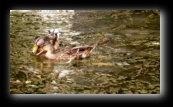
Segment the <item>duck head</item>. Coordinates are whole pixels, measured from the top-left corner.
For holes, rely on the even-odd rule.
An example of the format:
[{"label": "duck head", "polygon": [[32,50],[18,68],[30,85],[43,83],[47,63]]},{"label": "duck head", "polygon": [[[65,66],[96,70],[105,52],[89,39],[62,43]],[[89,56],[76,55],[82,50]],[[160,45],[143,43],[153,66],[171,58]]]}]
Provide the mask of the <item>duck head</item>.
[{"label": "duck head", "polygon": [[50,29],[52,30],[48,30],[48,34],[49,33],[47,36],[51,39],[58,39],[61,33],[60,33],[58,29]]},{"label": "duck head", "polygon": [[45,45],[50,44],[50,39],[47,37],[36,36],[34,39],[34,45],[32,49],[32,54],[34,54],[34,55],[40,51],[41,49],[42,51],[42,47]]},{"label": "duck head", "polygon": [[59,46],[59,37],[60,33],[58,29],[52,29],[47,31],[49,32],[47,33],[50,33],[46,36],[50,38],[50,41],[52,45],[54,45],[55,50],[57,50]]}]

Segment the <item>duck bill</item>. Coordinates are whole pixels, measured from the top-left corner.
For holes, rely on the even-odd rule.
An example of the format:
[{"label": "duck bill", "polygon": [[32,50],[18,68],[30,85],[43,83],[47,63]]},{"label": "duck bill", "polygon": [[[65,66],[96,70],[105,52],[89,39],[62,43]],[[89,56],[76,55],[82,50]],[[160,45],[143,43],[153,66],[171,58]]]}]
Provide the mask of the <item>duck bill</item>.
[{"label": "duck bill", "polygon": [[32,49],[32,53],[35,54],[36,54],[36,53],[38,49],[38,47],[35,43]]}]

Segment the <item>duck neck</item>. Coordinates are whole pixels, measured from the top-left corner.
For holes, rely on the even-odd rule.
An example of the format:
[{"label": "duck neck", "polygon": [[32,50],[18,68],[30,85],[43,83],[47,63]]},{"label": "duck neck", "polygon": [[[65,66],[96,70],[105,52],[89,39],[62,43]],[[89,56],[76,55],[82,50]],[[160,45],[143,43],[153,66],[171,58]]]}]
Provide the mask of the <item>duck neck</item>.
[{"label": "duck neck", "polygon": [[56,40],[54,45],[54,49],[57,50],[59,46],[59,40]]},{"label": "duck neck", "polygon": [[47,51],[45,55],[46,58],[51,59],[56,59],[56,57],[55,53],[52,52],[54,51]]}]

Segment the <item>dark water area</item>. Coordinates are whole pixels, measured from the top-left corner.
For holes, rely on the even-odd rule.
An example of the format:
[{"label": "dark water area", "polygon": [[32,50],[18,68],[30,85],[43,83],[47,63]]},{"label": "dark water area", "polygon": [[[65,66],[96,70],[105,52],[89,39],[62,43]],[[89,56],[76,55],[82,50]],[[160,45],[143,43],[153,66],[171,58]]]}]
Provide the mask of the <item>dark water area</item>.
[{"label": "dark water area", "polygon": [[[33,10],[31,11],[11,11],[10,14],[10,94],[160,94],[160,11],[145,11],[111,10],[108,11],[84,10]],[[48,33],[48,29],[56,28],[60,30],[60,39],[63,46],[70,45],[94,45],[99,39],[100,41],[98,45],[89,58],[79,60],[75,60],[70,63],[60,62],[53,60],[49,60],[45,58],[32,55],[31,51],[34,44],[34,37],[38,35],[44,36]]]}]

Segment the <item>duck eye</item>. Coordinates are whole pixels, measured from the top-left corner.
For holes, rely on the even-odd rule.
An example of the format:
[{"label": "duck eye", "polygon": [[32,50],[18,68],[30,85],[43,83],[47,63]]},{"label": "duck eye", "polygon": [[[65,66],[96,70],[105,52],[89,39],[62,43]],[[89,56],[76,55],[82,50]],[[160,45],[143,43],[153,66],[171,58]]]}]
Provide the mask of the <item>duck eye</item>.
[{"label": "duck eye", "polygon": [[38,37],[35,41],[36,44],[40,39]]}]

